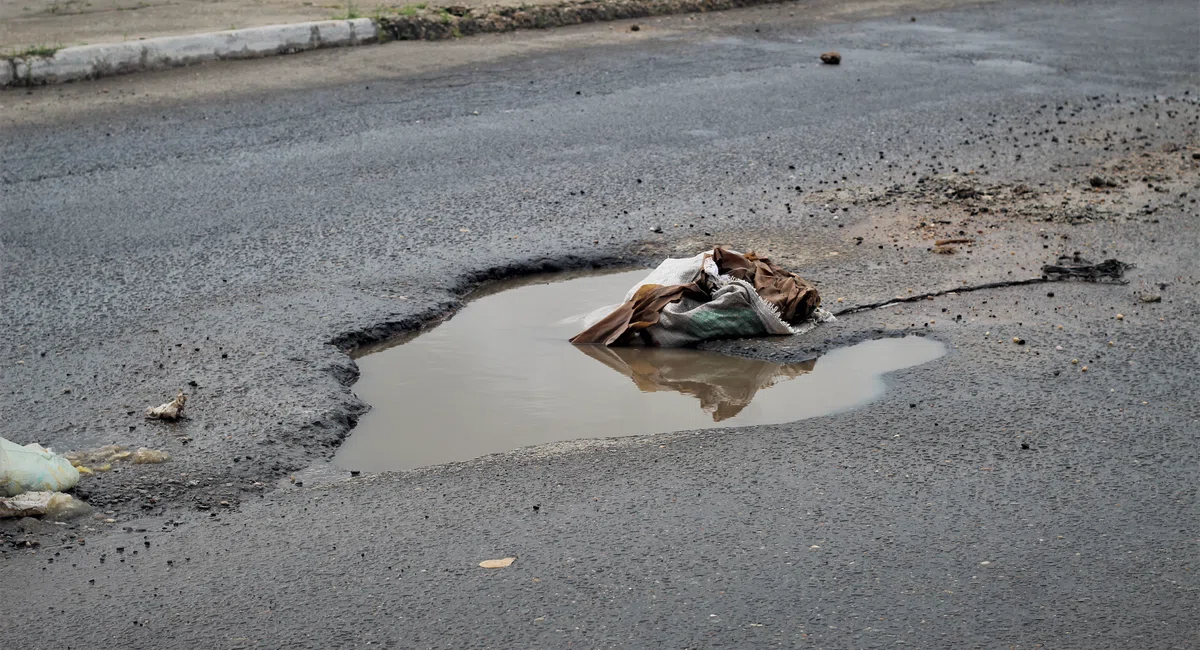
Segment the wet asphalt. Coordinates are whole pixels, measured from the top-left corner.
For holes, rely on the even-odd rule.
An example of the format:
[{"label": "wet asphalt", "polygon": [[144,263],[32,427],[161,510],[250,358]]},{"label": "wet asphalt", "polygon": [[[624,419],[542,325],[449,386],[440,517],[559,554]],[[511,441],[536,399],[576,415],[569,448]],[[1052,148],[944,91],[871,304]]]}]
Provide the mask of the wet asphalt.
[{"label": "wet asphalt", "polygon": [[[112,443],[168,449],[174,460],[85,478],[80,492],[105,516],[61,524],[5,522],[0,574],[8,596],[0,643],[6,647],[655,647],[1188,648],[1200,643],[1197,340],[1197,208],[1185,198],[1149,218],[1052,227],[1070,242],[1043,248],[1042,223],[1003,221],[975,255],[938,256],[870,239],[889,216],[855,208],[836,213],[801,199],[814,190],[911,184],[932,171],[975,170],[995,181],[1077,182],[1097,160],[1140,154],[1094,136],[1118,129],[1143,149],[1173,142],[1196,152],[1200,15],[1193,2],[1011,2],[813,27],[784,5],[629,45],[567,48],[424,76],[104,115],[94,120],[5,129],[0,140],[0,243],[3,247],[2,435],[66,450]],[[783,425],[558,444],[437,468],[355,477],[305,469],[325,462],[367,406],[352,395],[356,366],[345,352],[444,316],[481,281],[540,270],[639,264],[720,243],[764,249],[848,304],[1033,273],[1061,247],[1138,263],[1128,285],[1066,284],[1005,289],[856,314],[800,339],[714,345],[728,353],[786,361],[866,338],[918,332],[949,344],[946,358],[889,375],[886,395],[860,410]],[[191,395],[185,423],[146,423],[139,413],[182,388]],[[514,556],[512,567],[485,571],[478,561]],[[839,49],[842,66],[819,66],[818,53]]]}]

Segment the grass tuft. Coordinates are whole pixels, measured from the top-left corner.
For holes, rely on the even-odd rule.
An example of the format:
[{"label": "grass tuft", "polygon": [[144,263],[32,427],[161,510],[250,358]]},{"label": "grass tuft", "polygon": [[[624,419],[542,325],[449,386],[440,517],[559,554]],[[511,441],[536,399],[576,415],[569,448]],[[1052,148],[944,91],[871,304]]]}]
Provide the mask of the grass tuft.
[{"label": "grass tuft", "polygon": [[59,46],[35,45],[31,45],[23,49],[13,52],[10,56],[19,57],[39,57],[48,58],[53,56],[59,50],[63,48]]},{"label": "grass tuft", "polygon": [[364,16],[352,0],[351,0],[345,4],[345,10],[334,15],[331,19],[340,20],[351,20],[363,17]]}]

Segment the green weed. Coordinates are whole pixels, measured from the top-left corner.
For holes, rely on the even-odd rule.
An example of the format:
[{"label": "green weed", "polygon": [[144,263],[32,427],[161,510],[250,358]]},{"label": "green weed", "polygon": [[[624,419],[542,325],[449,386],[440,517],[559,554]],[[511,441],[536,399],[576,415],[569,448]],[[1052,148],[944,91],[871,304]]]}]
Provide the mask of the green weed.
[{"label": "green weed", "polygon": [[354,3],[353,1],[348,1],[345,6],[345,10],[334,15],[332,19],[339,20],[337,19],[351,20],[361,18],[362,14]]},{"label": "green weed", "polygon": [[63,49],[59,46],[35,45],[31,45],[23,49],[13,52],[12,56],[19,57],[52,57],[58,50]]}]

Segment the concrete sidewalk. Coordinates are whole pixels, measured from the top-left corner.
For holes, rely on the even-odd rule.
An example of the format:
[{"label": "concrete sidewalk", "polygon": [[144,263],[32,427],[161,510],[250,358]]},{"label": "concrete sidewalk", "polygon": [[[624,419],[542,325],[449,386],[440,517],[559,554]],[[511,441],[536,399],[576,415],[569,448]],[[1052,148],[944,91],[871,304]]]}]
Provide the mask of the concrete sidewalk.
[{"label": "concrete sidewalk", "polygon": [[[32,48],[54,49],[88,44],[115,43],[150,38],[330,19],[371,18],[410,11],[425,3],[386,3],[369,0],[344,1],[326,0],[6,0],[0,3],[0,54],[17,54]],[[528,5],[551,4],[558,0],[495,0],[454,0],[438,4],[472,7],[488,5]]]}]

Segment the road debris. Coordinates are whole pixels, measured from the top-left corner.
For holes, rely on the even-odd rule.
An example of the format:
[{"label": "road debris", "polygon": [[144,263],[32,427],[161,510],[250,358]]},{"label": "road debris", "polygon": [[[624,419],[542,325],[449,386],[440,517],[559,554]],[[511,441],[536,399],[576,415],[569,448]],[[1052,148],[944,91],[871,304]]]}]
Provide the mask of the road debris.
[{"label": "road debris", "polygon": [[849,209],[889,209],[912,215],[912,224],[904,224],[909,232],[929,240],[959,236],[969,236],[969,232],[952,227],[965,215],[983,220],[984,225],[1023,220],[1040,223],[1077,225],[1100,221],[1158,223],[1160,210],[1188,212],[1192,206],[1189,195],[1197,169],[1193,162],[1175,154],[1160,153],[1155,149],[1097,165],[1078,180],[1047,183],[1012,182],[998,183],[987,179],[985,166],[944,174],[920,176],[912,182],[873,187],[842,186],[805,192],[801,201],[814,210],[834,213]]},{"label": "road debris", "polygon": [[157,407],[147,408],[145,415],[147,419],[158,419],[168,421],[176,421],[181,417],[187,398],[181,388],[176,397],[172,400]]},{"label": "road debris", "polygon": [[54,492],[70,489],[79,483],[79,473],[67,459],[35,443],[22,446],[0,437],[0,492],[8,496],[15,496],[28,491],[47,491]]},{"label": "road debris", "polygon": [[139,447],[133,454],[131,459],[134,464],[158,464],[170,460],[170,456],[167,452],[143,447]]},{"label": "road debris", "polygon": [[841,59],[840,53],[835,51],[830,51],[821,54],[819,58],[823,64],[832,65],[840,65]]},{"label": "road debris", "polygon": [[169,452],[142,447],[132,451],[120,445],[105,445],[93,450],[86,450],[70,452],[63,455],[77,470],[84,474],[109,471],[114,463],[127,462],[134,464],[156,464],[166,462],[170,460]]},{"label": "road debris", "polygon": [[647,345],[661,347],[682,347],[712,340],[802,333],[832,319],[832,315],[820,308],[820,298],[816,288],[798,276],[753,253],[742,254],[720,247],[689,258],[667,259],[627,293],[622,304],[601,308],[584,318],[585,330],[570,340],[575,345]]},{"label": "road debris", "polygon": [[6,498],[0,498],[0,518],[36,517],[41,516],[60,521],[70,519],[87,514],[92,511],[91,506],[63,492],[51,491],[33,491]]},{"label": "road debris", "polygon": [[509,566],[518,558],[514,557],[509,557],[491,560],[486,560],[479,563],[479,566],[486,569],[504,568]]},{"label": "road debris", "polygon": [[1099,263],[1093,263],[1082,257],[1077,251],[1073,256],[1060,256],[1055,264],[1048,264],[1043,266],[1043,275],[1050,280],[1058,280],[1074,278],[1091,281],[1111,280],[1115,282],[1124,282],[1123,277],[1125,271],[1134,268],[1133,264],[1124,263],[1116,259],[1108,259]]}]

